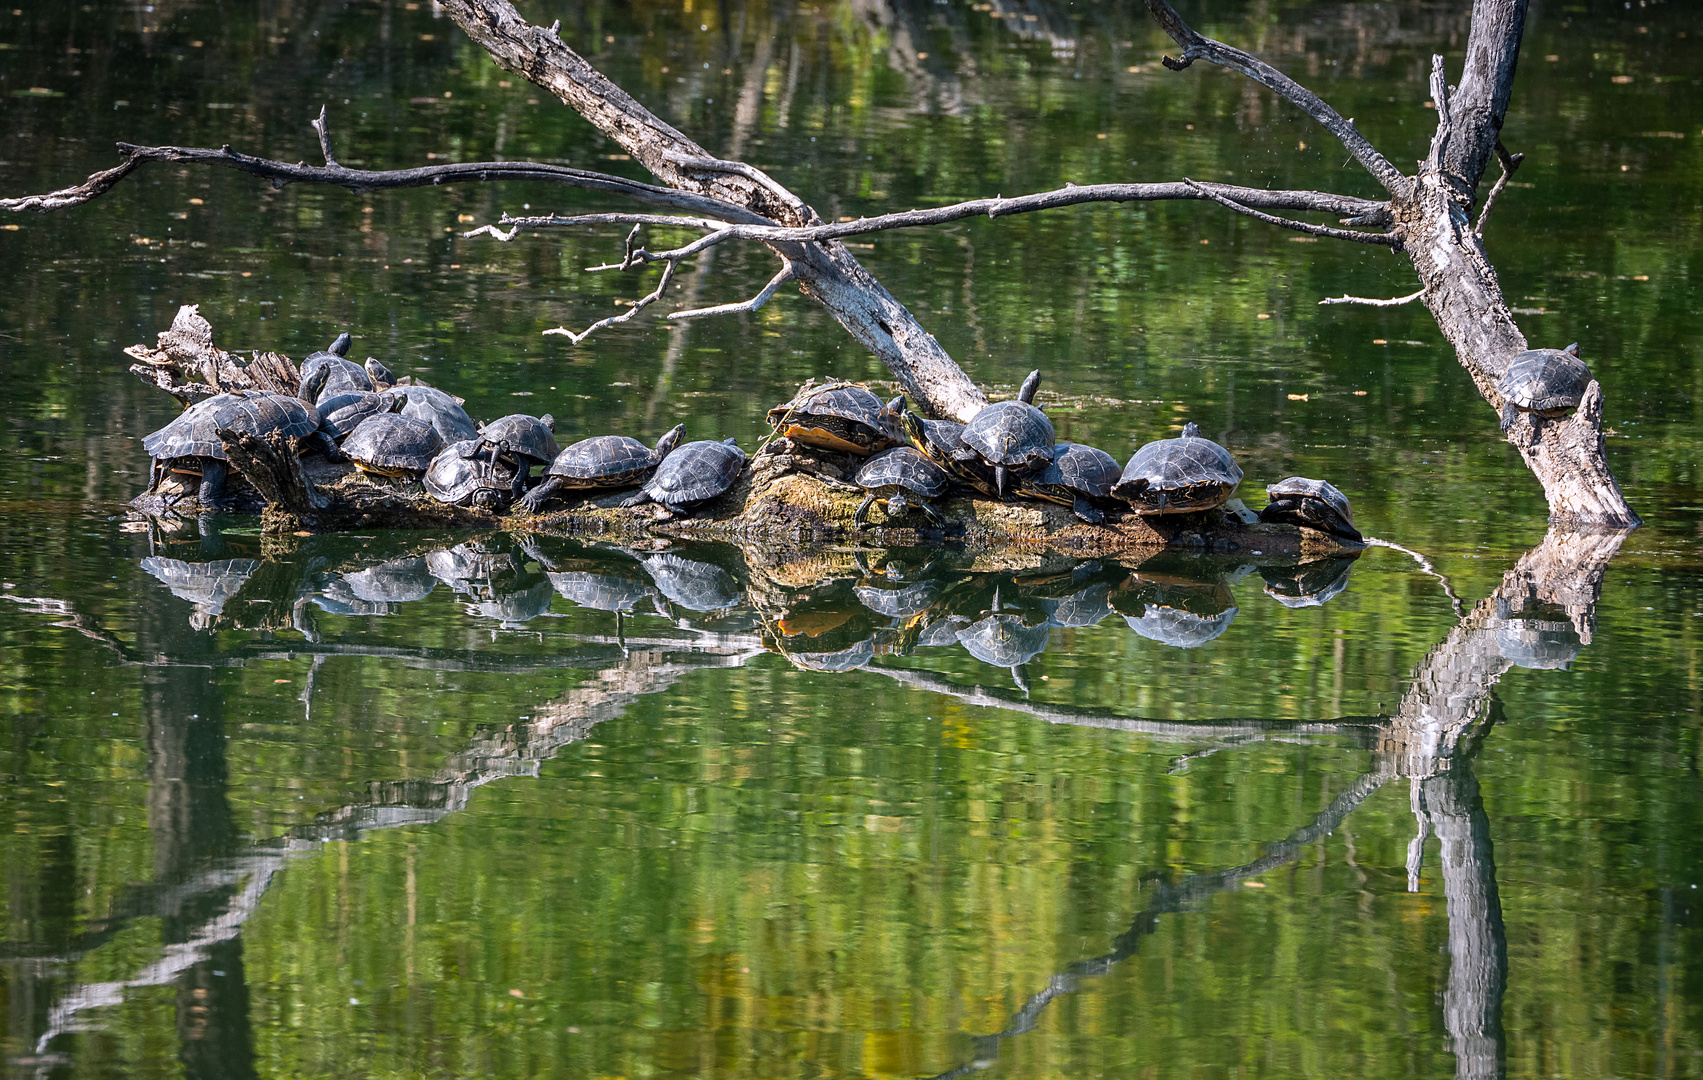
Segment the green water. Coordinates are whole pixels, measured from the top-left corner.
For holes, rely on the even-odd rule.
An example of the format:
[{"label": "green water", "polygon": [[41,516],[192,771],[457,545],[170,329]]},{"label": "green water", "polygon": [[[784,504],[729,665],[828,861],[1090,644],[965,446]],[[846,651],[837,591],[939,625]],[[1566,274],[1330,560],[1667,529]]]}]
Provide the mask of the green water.
[{"label": "green water", "polygon": [[[1577,341],[1605,390],[1610,462],[1646,525],[1619,548],[1582,636],[1563,613],[1497,613],[1505,573],[1543,537],[1543,498],[1423,310],[1317,307],[1324,296],[1410,293],[1403,259],[1292,236],[1198,204],[1076,210],[877,237],[853,251],[980,382],[1007,386],[1042,366],[1059,433],[1118,455],[1193,418],[1247,469],[1243,499],[1285,473],[1326,476],[1351,496],[1362,529],[1426,555],[1443,580],[1385,546],[1300,587],[1277,565],[984,563],[950,552],[624,551],[541,538],[390,534],[261,540],[254,519],[219,518],[183,532],[135,531],[122,506],[147,483],[140,438],[177,412],[122,356],[197,302],[225,346],[305,354],[347,327],[365,354],[465,396],[475,417],[550,410],[563,432],[760,439],[763,413],[808,376],[881,379],[885,372],[807,299],[783,290],[761,313],[673,328],[644,316],[573,347],[542,329],[586,326],[651,288],[655,274],[583,274],[619,254],[619,232],[460,239],[505,211],[621,208],[540,184],[357,195],[154,165],[80,211],[0,221],[0,491],[0,1050],[8,1076],[932,1076],[1694,1076],[1703,1074],[1703,804],[1699,804],[1703,354],[1703,18],[1689,3],[1534,4],[1504,141],[1528,156],[1487,231],[1503,286],[1535,344]],[[830,218],[1093,181],[1192,178],[1376,193],[1306,118],[1226,71],[1161,69],[1165,40],[1126,4],[717,4],[526,4],[524,9],[704,146],[764,166]],[[642,175],[570,112],[499,71],[428,3],[157,3],[0,7],[0,195],[52,190],[113,162],[113,141],[233,147],[277,158],[318,160],[310,119],[324,103],[345,164],[529,158]],[[1422,157],[1434,116],[1422,106],[1430,52],[1461,60],[1465,5],[1220,3],[1185,8],[1203,29],[1273,60],[1327,97],[1397,163]],[[775,273],[761,250],[725,246],[681,277],[695,304],[741,300]],[[1415,685],[1490,615],[1505,660],[1440,703]],[[1461,722],[1424,769],[1394,766],[1389,734],[1422,705]],[[1017,669],[970,645],[999,630]]]}]

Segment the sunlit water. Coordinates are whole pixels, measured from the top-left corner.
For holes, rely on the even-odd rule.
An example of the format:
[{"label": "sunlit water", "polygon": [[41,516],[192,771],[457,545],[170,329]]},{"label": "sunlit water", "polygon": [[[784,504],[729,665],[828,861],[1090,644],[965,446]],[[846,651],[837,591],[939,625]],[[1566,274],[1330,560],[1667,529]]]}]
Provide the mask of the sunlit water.
[{"label": "sunlit water", "polygon": [[[1321,297],[1411,292],[1402,259],[1311,242],[1199,205],[1103,208],[881,236],[853,250],[981,382],[1010,385],[1040,365],[1058,432],[1118,455],[1193,418],[1248,470],[1242,498],[1285,473],[1327,476],[1353,498],[1360,527],[1427,558],[1380,546],[1341,566],[1001,557],[978,551],[625,550],[543,537],[404,534],[262,539],[254,519],[222,517],[174,533],[131,523],[122,505],[147,483],[139,441],[177,408],[128,374],[122,346],[152,340],[182,303],[199,303],[225,346],[303,354],[350,328],[358,350],[465,396],[475,417],[550,410],[561,433],[760,439],[763,413],[809,375],[880,379],[885,373],[807,299],[784,291],[759,314],[674,329],[642,317],[573,347],[542,329],[585,326],[652,287],[654,275],[583,274],[619,251],[618,233],[463,240],[456,231],[520,210],[605,207],[577,193],[523,185],[357,196],[154,166],[78,212],[2,223],[0,519],[0,874],[0,1045],[9,1075],[931,1076],[1205,1076],[1696,1075],[1703,1073],[1699,691],[1698,425],[1703,21],[1685,4],[1534,7],[1504,141],[1528,156],[1487,232],[1504,287],[1536,344],[1579,342],[1607,394],[1610,460],[1647,525],[1619,549],[1589,620],[1503,603],[1504,575],[1543,535],[1543,500],[1422,309],[1318,308]],[[1164,41],[1134,10],[946,5],[526,7],[658,112],[711,148],[767,167],[830,218],[1101,179],[1218,179],[1374,193],[1306,119],[1228,72],[1163,70]],[[112,141],[173,142],[316,160],[309,120],[326,103],[343,161],[373,167],[505,157],[633,169],[571,113],[496,69],[428,4],[153,4],[0,9],[1,195],[50,190],[109,164]],[[1459,61],[1466,23],[1458,7],[1217,4],[1189,10],[1212,33],[1273,59],[1319,90],[1399,163],[1424,153],[1429,53]],[[1393,747],[1439,663],[1468,640],[1496,662],[1459,687],[1457,740],[1428,757]],[[775,271],[761,250],[725,247],[681,277],[694,304],[745,298]]]}]

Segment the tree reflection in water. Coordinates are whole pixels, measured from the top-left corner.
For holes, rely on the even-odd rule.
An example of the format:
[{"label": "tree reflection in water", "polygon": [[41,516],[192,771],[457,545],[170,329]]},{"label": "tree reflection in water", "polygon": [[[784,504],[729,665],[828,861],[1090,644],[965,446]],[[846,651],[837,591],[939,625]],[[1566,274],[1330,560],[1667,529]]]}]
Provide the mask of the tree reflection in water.
[{"label": "tree reflection in water", "polygon": [[[1486,705],[1493,687],[1512,666],[1548,668],[1568,663],[1592,639],[1601,580],[1624,535],[1551,532],[1425,656],[1395,714],[1309,722],[1229,719],[1182,723],[1032,702],[1011,692],[964,687],[935,674],[869,662],[916,648],[938,624],[961,641],[975,614],[1037,625],[1087,625],[1132,605],[1220,620],[1228,604],[1227,575],[1191,582],[1170,566],[1131,573],[1097,564],[997,581],[975,574],[872,573],[861,557],[814,566],[839,571],[815,579],[798,562],[749,570],[748,588],[727,567],[676,555],[576,551],[556,556],[534,541],[523,549],[544,568],[540,579],[509,549],[362,550],[334,538],[295,561],[263,562],[218,596],[217,611],[201,602],[196,566],[225,583],[232,559],[194,563],[153,556],[143,567],[196,606],[186,634],[183,624],[138,627],[143,638],[166,646],[144,658],[58,601],[28,601],[145,669],[150,828],[155,837],[155,881],[120,895],[107,919],[75,938],[56,956],[27,958],[25,998],[50,993],[62,969],[140,917],[163,917],[167,929],[160,957],[126,980],[74,984],[57,992],[35,1043],[39,1070],[64,1061],[48,1053],[57,1035],[89,1027],[88,1010],[121,1002],[128,988],[176,983],[180,1055],[190,1076],[254,1074],[240,934],[279,868],[329,841],[399,826],[430,824],[465,807],[474,790],[498,778],[538,775],[539,765],[641,699],[706,668],[741,666],[768,651],[780,651],[817,670],[841,670],[820,657],[852,654],[857,668],[973,705],[1019,711],[1050,722],[1114,729],[1201,746],[1182,760],[1264,739],[1347,745],[1372,750],[1373,765],[1311,821],[1245,865],[1152,883],[1146,904],[1109,951],[1060,971],[946,1077],[987,1067],[1006,1041],[1034,1029],[1047,1005],[1134,954],[1166,915],[1194,910],[1218,893],[1297,859],[1389,780],[1407,777],[1418,830],[1408,857],[1409,888],[1416,891],[1427,838],[1436,836],[1449,921],[1450,974],[1444,994],[1444,1019],[1460,1078],[1503,1075],[1502,1005],[1508,960],[1489,823],[1470,763],[1495,719]],[[268,841],[240,844],[226,797],[222,701],[208,671],[280,655],[277,645],[252,641],[235,654],[215,652],[202,625],[300,628],[309,639],[290,653],[384,655],[427,668],[507,670],[596,665],[599,673],[516,723],[485,731],[429,778],[373,784],[364,795]],[[322,643],[304,620],[304,606],[340,589],[378,613],[429,593],[421,567],[509,623],[503,581],[529,596],[544,581],[591,589],[595,607],[623,612],[643,597],[679,617],[679,628],[647,637],[574,635],[581,647],[535,659],[448,650]],[[1260,568],[1281,603],[1306,595],[1307,568]],[[1340,592],[1346,566],[1312,572],[1324,601]],[[741,588],[757,619],[729,615]],[[710,626],[694,626],[678,609],[710,610]]]}]

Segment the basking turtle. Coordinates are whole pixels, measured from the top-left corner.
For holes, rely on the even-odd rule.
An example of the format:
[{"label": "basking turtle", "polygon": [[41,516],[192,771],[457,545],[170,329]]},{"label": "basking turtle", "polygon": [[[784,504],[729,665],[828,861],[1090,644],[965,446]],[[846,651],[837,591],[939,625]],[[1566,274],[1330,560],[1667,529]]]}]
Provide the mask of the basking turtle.
[{"label": "basking turtle", "polygon": [[650,478],[660,464],[677,445],[684,432],[684,425],[677,425],[663,436],[653,449],[630,437],[608,435],[589,438],[564,448],[550,465],[541,483],[521,499],[519,506],[528,513],[537,513],[558,489],[615,489],[641,485]]},{"label": "basking turtle", "polygon": [[1259,521],[1292,524],[1311,528],[1357,543],[1363,542],[1362,534],[1355,528],[1350,502],[1344,494],[1328,482],[1300,477],[1289,477],[1267,487],[1268,503],[1259,513]]},{"label": "basking turtle", "polygon": [[144,438],[143,448],[153,459],[149,490],[156,490],[166,470],[200,476],[198,499],[203,506],[214,509],[224,503],[224,482],[228,472],[226,451],[217,434],[221,428],[259,436],[275,433],[287,439],[301,439],[316,435],[320,420],[313,406],[283,395],[252,390],[216,395],[195,404],[164,427]]},{"label": "basking turtle", "polygon": [[381,413],[364,419],[344,441],[341,450],[361,471],[395,477],[416,477],[426,470],[442,447],[441,437],[429,424],[393,413]]},{"label": "basking turtle", "polygon": [[476,456],[477,442],[470,439],[452,444],[441,451],[432,460],[423,477],[423,486],[432,497],[445,504],[470,506],[492,512],[501,512],[513,497],[516,484],[516,471],[512,465],[500,463],[493,464],[487,456]]},{"label": "basking turtle", "polygon": [[883,424],[901,440],[950,473],[957,480],[990,497],[997,497],[993,470],[978,458],[962,460],[955,458],[954,453],[961,445],[961,438],[965,425],[956,422],[924,419],[907,409],[903,396],[896,396],[883,408],[882,415]]},{"label": "basking turtle", "polygon": [[389,368],[378,359],[368,356],[363,365],[364,370],[376,390],[383,390],[388,389],[396,385],[397,379]]},{"label": "basking turtle", "polygon": [[326,350],[316,351],[305,358],[301,366],[301,382],[298,395],[303,401],[316,402],[322,398],[354,390],[372,392],[374,387],[371,379],[360,365],[345,359],[352,339],[345,331]]},{"label": "basking turtle", "polygon": [[1193,512],[1212,508],[1225,503],[1244,474],[1225,447],[1201,436],[1197,425],[1191,422],[1185,426],[1181,437],[1150,442],[1139,448],[1124,469],[1111,494],[1130,503],[1139,515],[1152,515]]},{"label": "basking turtle", "polygon": [[395,411],[402,405],[401,400],[393,395],[359,391],[350,391],[324,400],[316,407],[320,420],[319,432],[323,437],[321,444],[328,456],[335,460],[346,460],[338,446],[363,421],[372,416]]},{"label": "basking turtle", "polygon": [[868,456],[893,445],[895,441],[882,420],[883,409],[880,400],[863,386],[847,383],[835,383],[822,387],[801,389],[792,401],[769,411],[767,418],[778,434],[812,446],[864,456]]},{"label": "basking turtle", "polygon": [[493,465],[500,462],[515,466],[514,495],[517,499],[523,494],[533,465],[549,465],[561,452],[553,434],[554,422],[552,415],[537,417],[525,414],[510,414],[481,427],[469,456],[488,456]]},{"label": "basking turtle", "polygon": [[432,424],[446,444],[479,438],[479,429],[454,397],[434,387],[418,385],[394,386],[389,392],[402,400],[400,414]]},{"label": "basking turtle", "polygon": [[1578,356],[1578,342],[1563,349],[1536,349],[1521,353],[1512,362],[1496,388],[1505,399],[1501,414],[1501,428],[1505,433],[1512,425],[1520,411],[1547,418],[1557,418],[1565,415],[1579,404],[1592,379],[1591,372]]},{"label": "basking turtle", "polygon": [[972,418],[960,435],[960,446],[952,452],[956,461],[982,464],[992,469],[996,496],[1003,500],[1006,496],[1009,473],[1032,473],[1044,469],[1053,459],[1055,438],[1053,426],[1043,413],[1031,403],[1040,382],[1040,371],[1034,370],[1023,382],[1016,400],[998,402],[985,407]]},{"label": "basking turtle", "polygon": [[854,525],[859,528],[867,527],[867,511],[878,499],[883,501],[889,524],[906,513],[913,504],[924,512],[935,525],[943,527],[948,523],[931,501],[945,495],[951,486],[952,476],[944,469],[910,445],[884,451],[870,458],[856,474],[855,483],[868,493],[854,516]]},{"label": "basking turtle", "polygon": [[621,503],[622,507],[633,507],[652,502],[662,505],[666,512],[664,520],[722,495],[731,487],[745,464],[745,455],[733,438],[722,441],[695,441],[680,447],[666,457],[651,478],[639,492]]},{"label": "basking turtle", "polygon": [[1094,502],[1110,500],[1112,486],[1120,479],[1121,467],[1109,454],[1089,446],[1067,442],[1055,443],[1055,453],[1051,463],[1037,472],[1019,478],[1017,492],[1022,495],[1070,506],[1076,517],[1092,524],[1104,524],[1104,514]]}]

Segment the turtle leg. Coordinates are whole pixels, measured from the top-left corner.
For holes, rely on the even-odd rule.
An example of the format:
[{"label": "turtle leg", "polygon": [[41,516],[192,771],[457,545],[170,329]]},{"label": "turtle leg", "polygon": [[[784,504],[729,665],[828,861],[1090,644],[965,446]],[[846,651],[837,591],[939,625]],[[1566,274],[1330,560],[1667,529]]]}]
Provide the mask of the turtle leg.
[{"label": "turtle leg", "polygon": [[1094,524],[1104,524],[1105,520],[1103,512],[1084,498],[1079,496],[1074,499],[1072,510],[1075,516],[1086,522]]},{"label": "turtle leg", "polygon": [[623,508],[628,508],[637,507],[653,501],[649,493],[646,490],[642,489],[633,495],[621,501],[618,505]]},{"label": "turtle leg", "polygon": [[932,523],[942,528],[946,527],[948,523],[946,518],[932,502],[918,498],[916,503],[917,507],[922,510]]},{"label": "turtle leg", "polygon": [[1007,498],[1007,483],[1008,473],[1006,467],[1000,463],[993,466],[997,497],[1004,502]]},{"label": "turtle leg", "polygon": [[198,493],[198,499],[203,509],[221,509],[225,503],[224,486],[228,471],[226,462],[206,457],[203,461],[202,477]]},{"label": "turtle leg", "polygon": [[326,432],[322,430],[316,432],[306,441],[317,445],[325,457],[332,462],[348,462],[348,457],[341,450],[333,438]]},{"label": "turtle leg", "polygon": [[520,499],[520,507],[529,513],[539,513],[547,501],[560,485],[560,478],[555,476],[547,476],[539,485]]},{"label": "turtle leg", "polygon": [[867,512],[876,500],[876,492],[870,491],[860,505],[854,515],[854,527],[861,529],[867,527]]},{"label": "turtle leg", "polygon": [[1515,421],[1518,411],[1515,405],[1511,401],[1504,403],[1500,416],[1500,429],[1505,433],[1509,430]]}]

